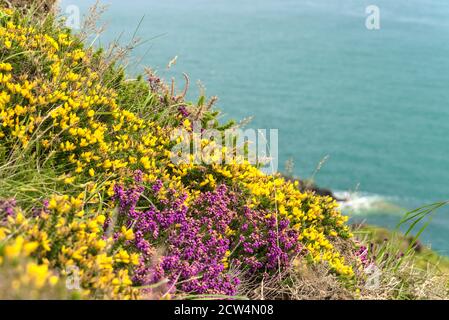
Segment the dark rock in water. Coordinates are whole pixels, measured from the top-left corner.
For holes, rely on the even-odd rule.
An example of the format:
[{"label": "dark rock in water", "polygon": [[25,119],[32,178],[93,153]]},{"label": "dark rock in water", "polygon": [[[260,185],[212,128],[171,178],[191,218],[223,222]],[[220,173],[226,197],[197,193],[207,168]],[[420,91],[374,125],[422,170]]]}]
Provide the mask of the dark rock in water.
[{"label": "dark rock in water", "polygon": [[323,188],[316,186],[316,184],[310,181],[305,181],[301,180],[291,177],[284,176],[284,178],[288,181],[295,182],[296,180],[299,184],[299,189],[304,192],[309,191],[313,192],[318,195],[323,196],[328,196],[338,201],[347,201],[344,199],[340,199],[335,196],[333,192],[329,189]]},{"label": "dark rock in water", "polygon": [[309,187],[309,190],[314,192],[319,195],[324,196],[329,196],[335,199],[337,199],[336,198],[332,191],[328,189],[322,188],[320,188],[316,186],[311,186],[313,187]]}]

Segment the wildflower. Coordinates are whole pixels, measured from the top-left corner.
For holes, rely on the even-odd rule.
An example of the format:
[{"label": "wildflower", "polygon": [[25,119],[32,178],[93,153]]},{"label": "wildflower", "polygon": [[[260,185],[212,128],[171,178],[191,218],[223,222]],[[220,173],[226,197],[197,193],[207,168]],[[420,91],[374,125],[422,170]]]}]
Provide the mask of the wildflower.
[{"label": "wildflower", "polygon": [[124,263],[126,264],[130,263],[130,257],[128,253],[124,250],[122,249],[116,254],[114,258],[116,262],[120,263]]},{"label": "wildflower", "polygon": [[12,71],[12,65],[8,63],[0,63],[0,71],[4,71],[8,72]]},{"label": "wildflower", "polygon": [[12,259],[19,257],[20,253],[21,255],[23,245],[24,243],[24,238],[20,236],[19,236],[15,239],[14,244],[8,245],[5,247],[4,251],[7,258]]},{"label": "wildflower", "polygon": [[123,226],[121,230],[122,234],[126,240],[134,240],[134,233],[132,229],[127,229]]},{"label": "wildflower", "polygon": [[146,170],[150,169],[151,167],[151,163],[149,159],[149,157],[145,156],[140,159],[141,164],[143,165]]},{"label": "wildflower", "polygon": [[75,177],[67,177],[64,179],[64,183],[67,184],[73,184],[74,180],[75,182]]}]

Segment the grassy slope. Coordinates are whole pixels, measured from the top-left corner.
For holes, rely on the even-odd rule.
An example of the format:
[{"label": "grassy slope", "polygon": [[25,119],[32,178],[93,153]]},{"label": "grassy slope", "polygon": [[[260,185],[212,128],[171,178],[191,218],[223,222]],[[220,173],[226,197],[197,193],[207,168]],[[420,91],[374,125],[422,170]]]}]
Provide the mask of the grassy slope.
[{"label": "grassy slope", "polygon": [[[281,274],[269,278],[272,283],[257,283],[250,289],[246,290],[246,294],[252,298],[286,298],[290,299],[313,298],[333,299],[352,298],[383,298],[412,299],[440,297],[447,297],[447,289],[434,286],[435,282],[444,283],[439,274],[447,274],[449,263],[447,259],[443,259],[430,250],[422,247],[421,250],[407,254],[404,259],[405,263],[398,267],[394,262],[385,264],[381,260],[379,265],[385,276],[381,287],[376,291],[364,289],[366,280],[363,270],[357,270],[354,280],[342,281],[325,265],[312,263],[305,265],[303,259]],[[179,125],[178,112],[174,107],[180,103],[187,104],[182,96],[174,97],[169,87],[159,86],[155,89],[148,90],[148,84],[144,81],[131,82],[123,81],[123,73],[117,74],[116,68],[107,68],[100,73],[102,82],[117,84],[112,86],[118,93],[117,101],[120,106],[137,114],[152,118],[155,114],[154,121],[164,127]],[[36,200],[48,197],[53,192],[58,191],[71,192],[68,188],[55,183],[59,176],[52,176],[46,177],[34,169],[34,163],[30,163],[30,176],[23,178],[23,185],[19,185],[17,178],[12,179],[6,171],[2,184],[5,198],[12,195],[19,196],[23,195],[22,204],[29,202],[33,204]],[[357,231],[362,243],[368,245],[372,243],[391,256],[397,252],[406,251],[408,240],[383,229],[372,227],[367,227]],[[216,114],[210,110],[213,104],[206,102],[203,96],[196,105],[188,104],[190,111],[205,122],[216,119]],[[344,239],[337,239],[333,245],[344,254],[348,261],[354,261],[353,246],[352,241]],[[185,180],[194,185],[198,184],[193,179],[200,179],[204,174],[203,168],[198,168],[197,176],[188,176]],[[88,174],[78,177],[83,182],[95,182]],[[15,70],[23,65],[22,60],[17,59],[14,65]],[[33,181],[37,181],[36,192],[30,189]],[[430,274],[428,270],[429,265],[437,267],[438,271],[432,270]],[[266,185],[263,180],[259,189],[264,190]],[[24,170],[16,170],[17,174],[24,175]],[[241,177],[236,177],[237,182],[241,182]],[[426,271],[416,273],[417,269]],[[192,188],[186,182],[186,188]],[[47,74],[43,73],[44,81]],[[385,243],[384,238],[390,239]],[[82,117],[86,118],[84,114],[80,113]],[[216,173],[210,170],[206,172]],[[151,107],[152,113],[148,112]]]},{"label": "grassy slope", "polygon": [[[174,86],[166,86],[152,73],[147,73],[147,79],[126,80],[120,61],[125,52],[118,50],[116,54],[84,48],[82,40],[57,24],[51,15],[47,17],[36,16],[33,11],[2,11],[0,23],[1,93],[0,172],[0,207],[0,254],[7,268],[21,266],[16,261],[21,254],[40,265],[30,265],[28,272],[34,273],[21,280],[29,284],[31,276],[44,282],[53,279],[53,271],[60,272],[74,264],[83,269],[82,287],[97,290],[101,284],[101,298],[130,298],[135,296],[130,276],[136,270],[133,255],[141,255],[151,273],[152,251],[128,242],[115,243],[113,236],[103,240],[104,222],[113,215],[116,204],[113,198],[115,184],[128,189],[133,182],[134,173],[140,172],[149,196],[139,202],[139,208],[154,208],[156,203],[161,211],[168,210],[167,199],[175,189],[179,199],[186,194],[186,204],[196,219],[209,217],[208,210],[191,205],[208,198],[211,192],[224,191],[218,197],[226,204],[229,195],[236,199],[231,206],[217,206],[217,216],[232,219],[225,228],[219,223],[211,225],[217,240],[229,247],[203,259],[206,268],[190,267],[195,261],[187,255],[180,268],[191,268],[179,286],[182,293],[182,284],[204,278],[202,272],[211,266],[213,258],[220,276],[226,280],[230,265],[239,263],[241,273],[251,270],[253,278],[260,279],[266,271],[270,276],[282,271],[280,253],[285,267],[300,249],[302,258],[311,265],[324,264],[329,272],[343,277],[353,276],[351,255],[346,260],[337,244],[342,241],[349,245],[343,248],[351,254],[353,250],[345,217],[341,215],[332,199],[301,192],[295,186],[280,177],[263,175],[257,168],[247,163],[215,165],[199,164],[173,164],[169,156],[174,143],[169,137],[174,128],[192,129],[192,121],[200,121],[204,127],[222,131],[234,124],[220,124],[217,118],[218,113],[212,109],[215,99],[208,100],[203,96],[195,103],[185,101],[183,92],[178,94]],[[155,251],[164,245],[171,229],[163,225],[156,240],[145,232]],[[139,227],[120,218],[113,227],[117,235],[128,238],[129,226]],[[214,288],[212,281],[210,287],[198,285],[195,290],[185,286],[187,293],[202,291],[234,293],[236,289]],[[212,233],[202,234],[192,226],[192,232],[198,232],[195,245],[202,247]],[[175,263],[172,273],[166,272],[165,276],[175,281],[180,273]],[[163,188],[151,194],[152,187],[160,182]],[[247,250],[240,241],[247,241],[246,245],[255,247]],[[39,207],[46,199],[48,203],[43,211]],[[283,224],[282,239],[277,223]],[[182,245],[173,245],[176,249],[185,250]],[[215,252],[216,248],[196,252]],[[132,229],[129,240],[134,239]],[[252,224],[242,228],[248,221]]]},{"label": "grassy slope", "polygon": [[[381,227],[373,226],[364,226],[358,230],[359,235],[365,235],[370,243],[374,243],[375,245],[379,246],[388,241],[394,241],[401,251],[405,252],[410,245],[412,238],[410,237],[406,237],[401,234],[397,234],[390,230]],[[437,266],[442,273],[449,274],[449,257],[441,255],[427,247],[418,243],[418,244],[413,251],[416,261],[416,266],[422,268],[426,268],[428,265]]]}]

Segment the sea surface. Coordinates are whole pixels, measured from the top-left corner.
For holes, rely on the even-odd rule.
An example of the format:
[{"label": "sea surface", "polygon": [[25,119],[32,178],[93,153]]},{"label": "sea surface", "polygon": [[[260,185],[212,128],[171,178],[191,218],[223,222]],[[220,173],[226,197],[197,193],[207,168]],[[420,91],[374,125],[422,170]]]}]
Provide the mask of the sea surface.
[{"label": "sea surface", "polygon": [[[102,21],[107,23],[107,30],[98,40],[102,45],[117,39],[122,43],[128,43],[135,34],[145,41],[133,51],[127,72],[134,74],[149,65],[166,79],[176,78],[179,88],[183,86],[182,72],[188,73],[192,83],[189,97],[193,99],[200,91],[195,84],[200,80],[209,95],[216,95],[220,98],[218,106],[224,112],[223,120],[254,117],[249,128],[279,128],[279,152],[281,168],[290,158],[294,163],[294,174],[302,178],[313,178],[320,186],[331,188],[340,196],[351,198],[342,208],[353,216],[352,221],[363,221],[392,228],[406,211],[437,201],[449,199],[449,0],[158,0],[104,1],[109,7]],[[449,254],[449,208],[443,208],[434,214],[432,222],[421,238],[442,254]],[[365,25],[366,7],[375,4],[380,10],[380,30],[368,30]],[[62,8],[75,3],[84,14],[95,0],[62,0]],[[177,56],[176,64],[167,70],[168,62]]]}]

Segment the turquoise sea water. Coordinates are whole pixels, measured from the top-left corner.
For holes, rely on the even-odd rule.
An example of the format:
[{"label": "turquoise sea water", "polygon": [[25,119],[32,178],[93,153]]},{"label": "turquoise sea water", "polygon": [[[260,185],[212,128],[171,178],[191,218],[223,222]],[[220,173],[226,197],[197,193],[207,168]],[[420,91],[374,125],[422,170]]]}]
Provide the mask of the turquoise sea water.
[{"label": "turquoise sea water", "polygon": [[[253,115],[252,128],[279,128],[280,165],[289,159],[294,159],[296,175],[305,178],[311,177],[322,158],[329,157],[315,178],[318,184],[341,192],[359,190],[358,194],[351,193],[354,219],[391,227],[405,210],[449,198],[449,2],[445,0],[161,0],[138,0],[128,1],[103,1],[110,5],[104,19],[108,24],[107,32],[100,38],[103,44],[121,36],[123,42],[131,38],[141,18],[145,16],[137,32],[138,36],[148,41],[134,51],[129,69],[131,73],[148,66],[155,68],[166,80],[174,76],[182,87],[182,72],[188,73],[193,83],[200,79],[209,94],[220,96],[218,107],[225,111],[225,118],[241,119]],[[449,254],[449,209],[441,209],[435,216],[432,223],[423,236],[423,240],[442,253]],[[370,4],[378,5],[381,15],[381,30],[370,31],[365,28],[365,8]],[[62,7],[75,2],[85,12],[94,0],[64,1]],[[168,71],[166,65],[174,56],[178,56],[177,64]],[[192,86],[191,97],[199,92]]]}]

